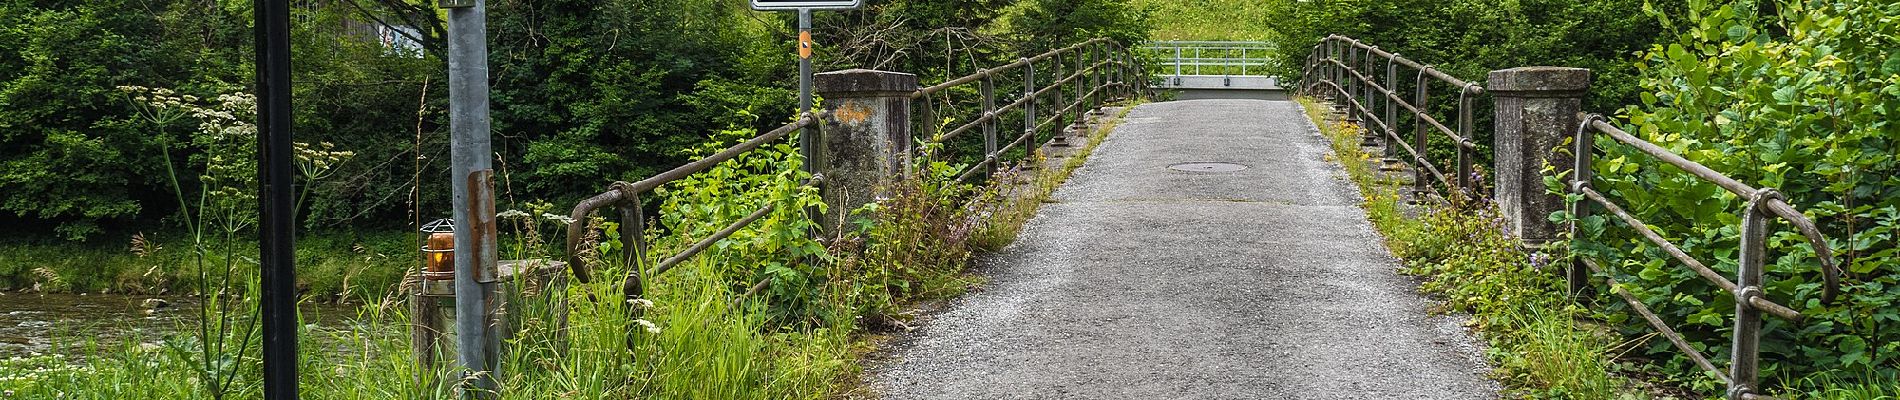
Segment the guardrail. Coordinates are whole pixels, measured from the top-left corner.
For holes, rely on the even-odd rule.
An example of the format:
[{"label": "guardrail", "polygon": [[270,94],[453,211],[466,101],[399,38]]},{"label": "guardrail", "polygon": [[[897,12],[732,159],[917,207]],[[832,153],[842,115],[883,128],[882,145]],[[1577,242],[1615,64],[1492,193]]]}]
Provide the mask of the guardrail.
[{"label": "guardrail", "polygon": [[1171,88],[1194,89],[1235,89],[1280,90],[1279,78],[1272,75],[1274,46],[1269,42],[1246,41],[1156,41],[1143,44],[1140,51],[1150,60],[1148,72],[1160,78],[1160,86]]},{"label": "guardrail", "polygon": [[1272,43],[1255,41],[1152,41],[1142,45],[1143,51],[1155,59],[1167,61],[1154,64],[1156,75],[1249,75],[1264,76],[1270,72],[1273,61],[1271,57],[1274,49]]},{"label": "guardrail", "polygon": [[[1145,92],[1145,78],[1132,84],[1125,78],[1140,72],[1128,69],[1136,64],[1126,49],[1110,39],[1094,39],[920,89],[906,89],[908,98],[925,100],[924,117],[919,123],[925,132],[932,132],[931,143],[941,142],[968,131],[981,129],[985,137],[985,157],[959,175],[959,183],[982,171],[989,171],[1004,160],[1004,153],[1027,142],[1031,144],[1067,121],[1082,121],[1086,113],[1116,99]],[[773,142],[780,141],[795,130],[812,129],[808,134],[822,135],[829,129],[850,129],[834,125],[840,111],[801,114],[799,119],[709,156],[636,182],[615,182],[607,190],[578,203],[568,216],[574,220],[566,226],[566,248],[569,268],[578,280],[584,283],[592,281],[592,267],[581,250],[592,215],[609,207],[618,211],[620,236],[626,243],[624,257],[629,268],[621,285],[626,300],[638,299],[645,292],[641,276],[659,276],[773,212],[779,205],[769,203],[644,270],[648,246],[642,241],[646,216],[640,195],[668,183],[680,180]],[[980,114],[948,132],[935,134],[938,97],[949,105],[951,88],[974,83],[980,85]],[[998,128],[1010,118],[1020,118],[1025,122],[1022,134],[1005,146],[998,146]],[[998,94],[994,81],[1021,68],[1023,91]],[[804,185],[839,191],[838,182],[876,181],[845,176],[830,180],[822,173],[817,173]],[[909,110],[902,110],[903,115],[869,117],[861,114],[881,112],[876,110],[854,109],[851,118],[858,121],[875,120],[911,121]],[[769,278],[756,283],[734,301],[748,297],[771,285]],[[1051,115],[1037,119],[1039,107],[1063,106]],[[1050,76],[1046,84],[1038,85],[1038,63]],[[1074,101],[1064,100],[1064,92],[1072,88],[1075,93]],[[1007,105],[997,106],[998,98],[1012,99]],[[911,151],[904,142],[899,146],[907,157]],[[1072,60],[1075,69],[1063,72]],[[825,158],[824,154],[813,151],[814,157]]]},{"label": "guardrail", "polygon": [[[1479,146],[1472,141],[1474,100],[1485,93],[1481,86],[1449,75],[1432,67],[1343,36],[1334,35],[1326,38],[1313,48],[1302,70],[1301,93],[1322,96],[1343,102],[1353,111],[1348,113],[1353,122],[1369,123],[1368,128],[1380,133],[1390,158],[1393,145],[1405,151],[1414,167],[1414,194],[1432,193],[1440,198],[1454,201],[1479,195],[1476,189],[1473,156]],[[1456,129],[1449,127],[1431,114],[1428,106],[1434,85],[1449,87],[1458,94],[1455,116]],[[1427,149],[1433,132],[1453,142],[1455,175],[1449,177],[1430,159]],[[1405,112],[1414,123],[1409,143],[1400,133],[1400,111]],[[1407,74],[1413,81],[1413,97],[1409,102],[1395,88]],[[1454,196],[1448,196],[1431,184],[1434,180],[1451,191]],[[1378,139],[1368,137],[1369,144]]]},{"label": "guardrail", "polygon": [[[1579,219],[1591,214],[1593,204],[1613,215],[1689,269],[1736,299],[1728,371],[1720,370],[1614,278],[1615,272],[1586,257],[1578,257],[1566,274],[1573,293],[1589,287],[1588,270],[1604,277],[1602,282],[1698,367],[1722,378],[1730,399],[1766,399],[1757,385],[1763,313],[1799,323],[1802,314],[1767,298],[1763,290],[1766,243],[1771,218],[1788,221],[1813,247],[1826,282],[1821,301],[1830,303],[1839,293],[1839,268],[1816,225],[1772,188],[1754,188],[1619,129],[1601,116],[1589,114],[1564,115],[1530,109],[1525,98],[1566,97],[1573,105],[1580,104],[1581,94],[1559,90],[1533,94],[1511,93],[1515,107],[1507,107],[1499,80],[1515,86],[1523,74],[1580,72],[1533,68],[1495,71],[1489,77],[1495,93],[1500,131],[1494,137],[1501,143],[1511,136],[1537,136],[1519,114],[1542,112],[1538,117],[1548,119],[1572,119],[1570,132],[1559,132],[1570,139],[1573,171],[1566,192],[1585,198],[1570,205],[1570,212]],[[1361,124],[1411,155],[1417,193],[1431,189],[1426,178],[1469,195],[1474,185],[1470,153],[1478,148],[1471,140],[1474,98],[1488,93],[1484,87],[1348,37],[1332,35],[1317,43],[1307,60],[1299,88],[1303,94],[1326,98],[1343,106],[1347,121]],[[1737,278],[1732,282],[1689,255],[1590,185],[1594,177],[1591,167],[1598,134],[1612,139],[1610,143],[1629,146],[1747,200],[1740,223],[1741,239]],[[1447,179],[1426,155],[1427,133],[1431,129],[1450,139],[1457,153],[1458,180]],[[1434,84],[1458,89],[1457,131],[1445,126],[1425,108]],[[1515,162],[1521,165],[1498,165],[1498,173],[1540,178],[1542,165]],[[1402,84],[1401,72],[1412,73],[1414,96],[1409,102],[1393,87]],[[1412,123],[1413,143],[1408,144],[1399,136],[1402,110]],[[1514,142],[1515,152],[1547,150],[1522,148],[1536,142]],[[1574,218],[1567,228],[1575,241],[1579,230]],[[1562,103],[1541,103],[1539,107],[1562,108]],[[1548,214],[1529,213],[1521,218],[1545,218]],[[1514,124],[1519,131],[1505,132],[1506,124]],[[1530,196],[1525,187],[1513,196]],[[1588,89],[1586,70],[1582,87]],[[1512,88],[1516,92],[1535,91]]]},{"label": "guardrail", "polygon": [[[939,144],[972,131],[982,131],[984,146],[981,160],[959,173],[955,181],[964,183],[978,172],[994,169],[1010,151],[1020,146],[1035,146],[1048,133],[1053,145],[1067,145],[1066,137],[1056,129],[1065,125],[1078,126],[1084,119],[1083,113],[1147,90],[1145,78],[1129,82],[1129,76],[1142,76],[1131,54],[1120,43],[1107,39],[1094,39],[953,79],[915,91],[910,97],[924,101],[918,130],[926,135],[928,143]],[[939,132],[939,114],[944,112],[938,104],[953,104],[951,89],[976,83],[979,104],[976,116],[952,128]],[[1022,125],[1022,131],[1007,143],[999,143],[999,125],[1009,124],[1014,119]],[[998,94],[996,80],[1001,77],[1019,78],[1021,91]],[[1046,117],[1038,118],[1038,111],[1060,107]],[[1014,99],[1001,107],[996,104],[999,99]],[[928,159],[936,154],[919,154]]]},{"label": "guardrail", "polygon": [[[1759,348],[1762,312],[1797,323],[1804,319],[1799,312],[1767,299],[1762,289],[1764,282],[1765,244],[1770,216],[1786,220],[1807,239],[1821,261],[1825,282],[1822,303],[1830,302],[1838,295],[1839,285],[1838,269],[1826,241],[1813,222],[1791,205],[1774,189],[1752,187],[1634,136],[1609,123],[1601,115],[1586,115],[1578,128],[1574,150],[1578,155],[1568,190],[1588,200],[1577,202],[1572,211],[1579,218],[1589,215],[1591,202],[1599,205],[1698,275],[1736,297],[1731,367],[1726,376],[1614,279],[1612,273],[1589,258],[1578,259],[1591,270],[1606,277],[1604,282],[1651,325],[1700,368],[1723,378],[1730,398],[1743,399],[1767,398],[1758,394]],[[1731,282],[1650,229],[1648,225],[1590,186],[1594,177],[1591,163],[1595,136],[1599,133],[1685,171],[1702,180],[1713,183],[1747,200],[1740,223],[1741,240],[1737,280]],[[1579,227],[1572,221],[1570,228],[1574,237]]]}]

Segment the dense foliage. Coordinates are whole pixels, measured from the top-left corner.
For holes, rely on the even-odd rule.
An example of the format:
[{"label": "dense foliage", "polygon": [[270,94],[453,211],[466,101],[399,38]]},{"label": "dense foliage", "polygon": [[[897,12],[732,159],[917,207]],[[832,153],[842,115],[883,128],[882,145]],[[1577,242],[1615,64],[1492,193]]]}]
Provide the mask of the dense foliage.
[{"label": "dense foliage", "polygon": [[[1820,224],[1845,272],[1843,296],[1833,303],[1821,303],[1821,269],[1812,249],[1784,223],[1769,240],[1768,296],[1801,311],[1808,319],[1800,324],[1768,318],[1763,347],[1764,376],[1795,386],[1817,373],[1892,377],[1900,368],[1900,313],[1891,306],[1900,295],[1900,262],[1896,262],[1896,229],[1900,229],[1900,170],[1893,156],[1900,148],[1900,127],[1892,124],[1900,99],[1900,5],[1880,2],[1842,1],[1779,2],[1777,7],[1693,1],[1686,14],[1653,13],[1677,35],[1642,54],[1643,89],[1641,104],[1624,109],[1621,116],[1634,134],[1754,186],[1778,189]],[[1735,272],[1742,199],[1626,147],[1600,143],[1597,185],[1683,249],[1727,276]],[[1586,220],[1584,253],[1613,260],[1631,289],[1716,359],[1726,358],[1732,298],[1679,265],[1624,226],[1594,217]],[[1692,369],[1662,343],[1652,343],[1647,352],[1674,362],[1680,370]]]}]

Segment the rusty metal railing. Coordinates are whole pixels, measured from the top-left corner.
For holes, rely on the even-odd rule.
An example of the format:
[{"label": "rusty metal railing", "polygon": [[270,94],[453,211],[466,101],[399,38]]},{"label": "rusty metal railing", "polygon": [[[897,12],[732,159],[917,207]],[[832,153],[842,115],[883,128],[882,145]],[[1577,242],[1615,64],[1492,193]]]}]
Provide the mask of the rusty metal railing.
[{"label": "rusty metal railing", "polygon": [[[1798,323],[1804,318],[1799,312],[1766,298],[1764,268],[1770,217],[1787,221],[1806,239],[1820,261],[1825,282],[1821,302],[1832,302],[1839,292],[1839,270],[1828,244],[1816,225],[1772,188],[1755,188],[1624,132],[1599,115],[1583,115],[1572,142],[1575,164],[1567,190],[1585,199],[1572,205],[1571,240],[1579,238],[1576,221],[1590,215],[1592,203],[1598,205],[1692,271],[1736,299],[1736,303],[1729,369],[1724,373],[1614,278],[1614,272],[1585,257],[1578,257],[1568,276],[1572,290],[1588,287],[1586,268],[1601,276],[1610,289],[1699,368],[1723,379],[1730,399],[1766,399],[1758,385],[1761,315],[1767,314]],[[1414,165],[1416,193],[1436,192],[1428,183],[1434,181],[1459,193],[1476,194],[1471,153],[1479,148],[1471,141],[1473,100],[1487,91],[1481,86],[1345,36],[1332,35],[1317,44],[1307,59],[1299,88],[1301,94],[1320,97],[1344,106],[1346,120],[1369,128],[1368,143],[1380,137],[1408,152]],[[1747,201],[1741,223],[1742,239],[1737,280],[1731,281],[1688,254],[1590,185],[1593,176],[1591,161],[1599,134],[1721,187]],[[1449,86],[1459,91],[1455,131],[1434,118],[1426,107],[1432,85]],[[1447,179],[1425,154],[1429,130],[1451,140],[1456,150],[1457,179]],[[1403,84],[1401,72],[1413,73],[1414,98],[1408,102],[1395,87]],[[1408,144],[1399,136],[1400,112],[1412,118],[1412,143]]]},{"label": "rusty metal railing", "polygon": [[[1478,194],[1473,159],[1479,145],[1472,141],[1474,100],[1486,92],[1481,86],[1449,75],[1432,67],[1344,36],[1331,35],[1314,46],[1304,65],[1299,90],[1301,94],[1322,97],[1346,106],[1346,118],[1368,128],[1367,145],[1385,140],[1387,157],[1391,157],[1393,147],[1404,150],[1414,168],[1414,192],[1420,194],[1430,193],[1447,198],[1430,183],[1436,182],[1464,198]],[[1456,129],[1447,126],[1432,114],[1428,106],[1434,85],[1447,86],[1457,91],[1459,97],[1455,119]],[[1427,149],[1433,131],[1453,142],[1456,177],[1448,177],[1438,165],[1432,162]],[[1412,75],[1413,98],[1408,101],[1400,92],[1402,71]],[[1410,142],[1401,136],[1400,115],[1401,110],[1413,120]]]},{"label": "rusty metal railing", "polygon": [[[937,93],[947,94],[947,89],[975,82],[982,84],[982,115],[946,133],[931,135],[934,143],[971,130],[983,129],[986,139],[986,159],[962,173],[958,181],[967,180],[972,174],[998,162],[1000,154],[1038,137],[1039,133],[1069,117],[1079,121],[1088,110],[1105,103],[1110,95],[1124,96],[1144,87],[1124,83],[1133,61],[1119,44],[1107,39],[1094,39],[917,90],[911,94],[912,99],[923,98],[929,104]],[[779,205],[767,204],[648,268],[644,265],[647,249],[643,236],[645,216],[640,195],[666,184],[682,179],[781,139],[797,130],[817,127],[821,115],[805,114],[792,122],[706,157],[636,182],[615,182],[608,190],[579,202],[569,215],[574,220],[567,225],[566,244],[568,263],[575,278],[584,283],[592,281],[591,267],[581,248],[592,216],[600,210],[614,207],[619,215],[621,240],[626,244],[623,256],[629,268],[623,280],[622,290],[627,299],[639,298],[644,292],[643,276],[659,276],[773,212]],[[1024,70],[1024,88],[1011,103],[997,108],[994,79],[1017,69]],[[1004,113],[1021,110],[1026,121],[1023,135],[1006,146],[996,147],[996,129]],[[1069,86],[1075,87],[1076,99],[1051,117],[1035,120],[1038,103],[1058,103]],[[1057,72],[1050,84],[1036,85],[1036,63],[1046,63]],[[934,128],[935,107],[926,105],[924,126]],[[770,279],[755,283],[741,298],[756,293],[770,284]],[[825,177],[816,174],[805,186],[821,185]],[[1062,71],[1070,59],[1074,61],[1075,69],[1065,75]]]},{"label": "rusty metal railing", "polygon": [[[1005,154],[1021,146],[1033,146],[1053,127],[1062,126],[1065,120],[1078,126],[1085,118],[1085,114],[1105,104],[1147,91],[1146,79],[1127,79],[1145,76],[1130,52],[1118,42],[1104,38],[1097,38],[956,78],[918,90],[910,96],[924,101],[918,129],[930,143],[941,143],[979,129],[984,137],[983,158],[956,175],[956,182],[966,182],[980,172],[996,169]],[[946,105],[951,103],[950,89],[972,83],[979,85],[977,91],[980,101],[978,116],[939,133],[939,101]],[[1006,93],[1013,101],[998,107],[997,78],[1019,74],[1022,85],[1021,92]],[[999,127],[1010,114],[1021,111],[1022,132],[1007,143],[999,143]],[[1038,111],[1053,106],[1062,107],[1044,118],[1038,118]],[[1058,134],[1050,138],[1055,144],[1066,145],[1066,137]],[[1038,85],[1039,70],[1046,71],[1050,81]],[[1073,90],[1073,100],[1067,100],[1068,90]],[[935,154],[921,154],[927,159]]]},{"label": "rusty metal railing", "polygon": [[[682,179],[754,150],[768,143],[780,140],[794,131],[816,125],[817,116],[807,113],[792,122],[711,155],[636,182],[616,182],[606,191],[584,200],[577,204],[569,216],[573,219],[567,226],[566,247],[569,267],[581,283],[591,282],[591,268],[580,249],[591,217],[598,210],[609,207],[617,208],[620,218],[619,233],[625,249],[623,253],[629,268],[623,280],[622,292],[629,300],[641,297],[645,287],[641,280],[646,252],[644,240],[645,218],[640,195],[668,183]],[[768,203],[757,210],[693,244],[686,249],[659,262],[645,272],[647,277],[664,273],[774,211],[778,204]],[[813,186],[822,184],[822,175],[815,175],[804,185]],[[749,293],[763,286],[761,281]]]},{"label": "rusty metal railing", "polygon": [[[1804,319],[1799,312],[1769,300],[1763,291],[1766,242],[1771,216],[1785,220],[1806,238],[1820,261],[1825,281],[1821,302],[1831,302],[1839,293],[1838,267],[1825,240],[1814,223],[1771,188],[1755,188],[1623,131],[1598,115],[1586,115],[1578,128],[1573,150],[1577,156],[1568,190],[1587,199],[1574,204],[1571,211],[1579,220],[1591,212],[1590,203],[1597,204],[1695,273],[1736,298],[1735,314],[1729,371],[1725,374],[1616,281],[1611,272],[1590,258],[1578,257],[1579,263],[1605,278],[1607,285],[1675,347],[1702,369],[1721,378],[1728,387],[1727,396],[1733,399],[1765,399],[1757,386],[1761,317],[1763,313],[1794,322]],[[1597,134],[1605,135],[1620,144],[1629,146],[1705,181],[1713,183],[1746,200],[1741,222],[1741,238],[1737,277],[1733,283],[1691,256],[1591,186],[1594,175],[1591,165]],[[1577,237],[1577,223],[1573,221],[1570,228],[1573,237]]]}]

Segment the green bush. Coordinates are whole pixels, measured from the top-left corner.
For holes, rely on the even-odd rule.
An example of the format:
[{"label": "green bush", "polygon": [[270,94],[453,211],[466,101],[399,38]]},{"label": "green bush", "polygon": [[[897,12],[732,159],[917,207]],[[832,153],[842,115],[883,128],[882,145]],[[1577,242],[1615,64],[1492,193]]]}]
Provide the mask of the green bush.
[{"label": "green bush", "polygon": [[[1817,223],[1844,267],[1843,295],[1834,303],[1821,303],[1821,268],[1812,248],[1785,223],[1772,225],[1766,287],[1769,297],[1802,312],[1808,319],[1799,324],[1768,317],[1762,347],[1764,376],[1776,383],[1798,387],[1810,384],[1815,373],[1839,372],[1846,376],[1891,376],[1900,370],[1900,311],[1891,306],[1900,296],[1900,262],[1896,262],[1895,229],[1900,225],[1900,167],[1893,156],[1900,147],[1900,127],[1893,124],[1900,97],[1900,4],[1854,1],[1780,2],[1758,10],[1753,2],[1718,4],[1693,0],[1686,13],[1653,13],[1679,35],[1642,53],[1642,104],[1621,110],[1631,133],[1753,186],[1778,189]],[[1726,276],[1735,272],[1742,199],[1627,147],[1599,140],[1596,186],[1690,254]],[[1586,221],[1579,253],[1606,259],[1630,289],[1715,359],[1726,359],[1733,297],[1701,279],[1620,224],[1594,216]],[[1694,368],[1662,343],[1645,350],[1688,374]],[[1644,329],[1638,324],[1627,324],[1632,335]]]}]

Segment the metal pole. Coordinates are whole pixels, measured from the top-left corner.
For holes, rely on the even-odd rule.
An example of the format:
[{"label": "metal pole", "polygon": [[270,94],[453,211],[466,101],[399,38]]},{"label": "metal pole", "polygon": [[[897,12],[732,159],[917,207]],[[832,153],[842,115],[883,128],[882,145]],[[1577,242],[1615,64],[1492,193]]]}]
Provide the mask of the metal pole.
[{"label": "metal pole", "polygon": [[1776,194],[1771,190],[1764,190],[1755,194],[1747,205],[1742,217],[1740,256],[1736,282],[1737,287],[1730,370],[1728,397],[1732,399],[1745,399],[1749,394],[1757,394],[1755,385],[1758,377],[1758,356],[1762,314],[1749,303],[1749,298],[1763,295],[1761,286],[1765,256],[1765,243],[1769,222],[1761,206],[1764,200]]},{"label": "metal pole", "polygon": [[[1593,166],[1594,130],[1589,127],[1590,122],[1595,121],[1597,117],[1583,118],[1575,137],[1573,151],[1574,160],[1570,191],[1575,192],[1579,189],[1589,187],[1593,177]],[[1589,275],[1580,255],[1571,261],[1567,275],[1569,294],[1574,298],[1579,298],[1587,287]],[[1589,199],[1585,198],[1574,202],[1571,207],[1572,220],[1569,229],[1571,240],[1580,240],[1582,235],[1578,222],[1590,215]]]},{"label": "metal pole", "polygon": [[1416,89],[1415,106],[1419,111],[1413,118],[1414,126],[1413,149],[1418,153],[1413,161],[1414,173],[1414,199],[1422,201],[1429,190],[1429,182],[1430,176],[1424,164],[1428,158],[1428,132],[1425,120],[1429,107],[1429,84],[1424,70],[1420,69],[1416,79]]},{"label": "metal pole", "polygon": [[450,93],[451,166],[455,228],[455,274],[454,281],[459,364],[463,367],[465,387],[458,389],[464,397],[495,398],[500,344],[491,298],[497,296],[496,255],[491,140],[489,108],[488,63],[486,43],[485,0],[475,0],[473,7],[448,8],[448,53]]},{"label": "metal pole", "polygon": [[294,254],[295,247],[292,160],[294,156],[291,126],[291,65],[289,0],[257,0],[254,7],[257,80],[257,127],[263,130],[258,134],[260,190],[260,301],[263,335],[262,353],[264,398],[275,400],[290,400],[299,398],[298,375],[298,312],[296,305]]},{"label": "metal pole", "polygon": [[[813,106],[812,85],[812,74],[810,40],[812,20],[810,9],[798,9],[799,49],[799,110],[801,114],[811,112]],[[814,140],[811,129],[802,129],[798,146],[805,161],[804,165],[806,172],[816,174],[818,170],[816,164],[823,160],[817,160],[814,152]]]},{"label": "metal pole", "polygon": [[1024,94],[1027,98],[1024,108],[1024,144],[1026,151],[1026,156],[1032,154],[1035,148],[1039,146],[1035,141],[1035,129],[1037,124],[1036,115],[1037,104],[1039,99],[1036,93],[1035,76],[1036,75],[1034,62],[1028,58],[1021,58],[1025,64],[1024,83]]}]

